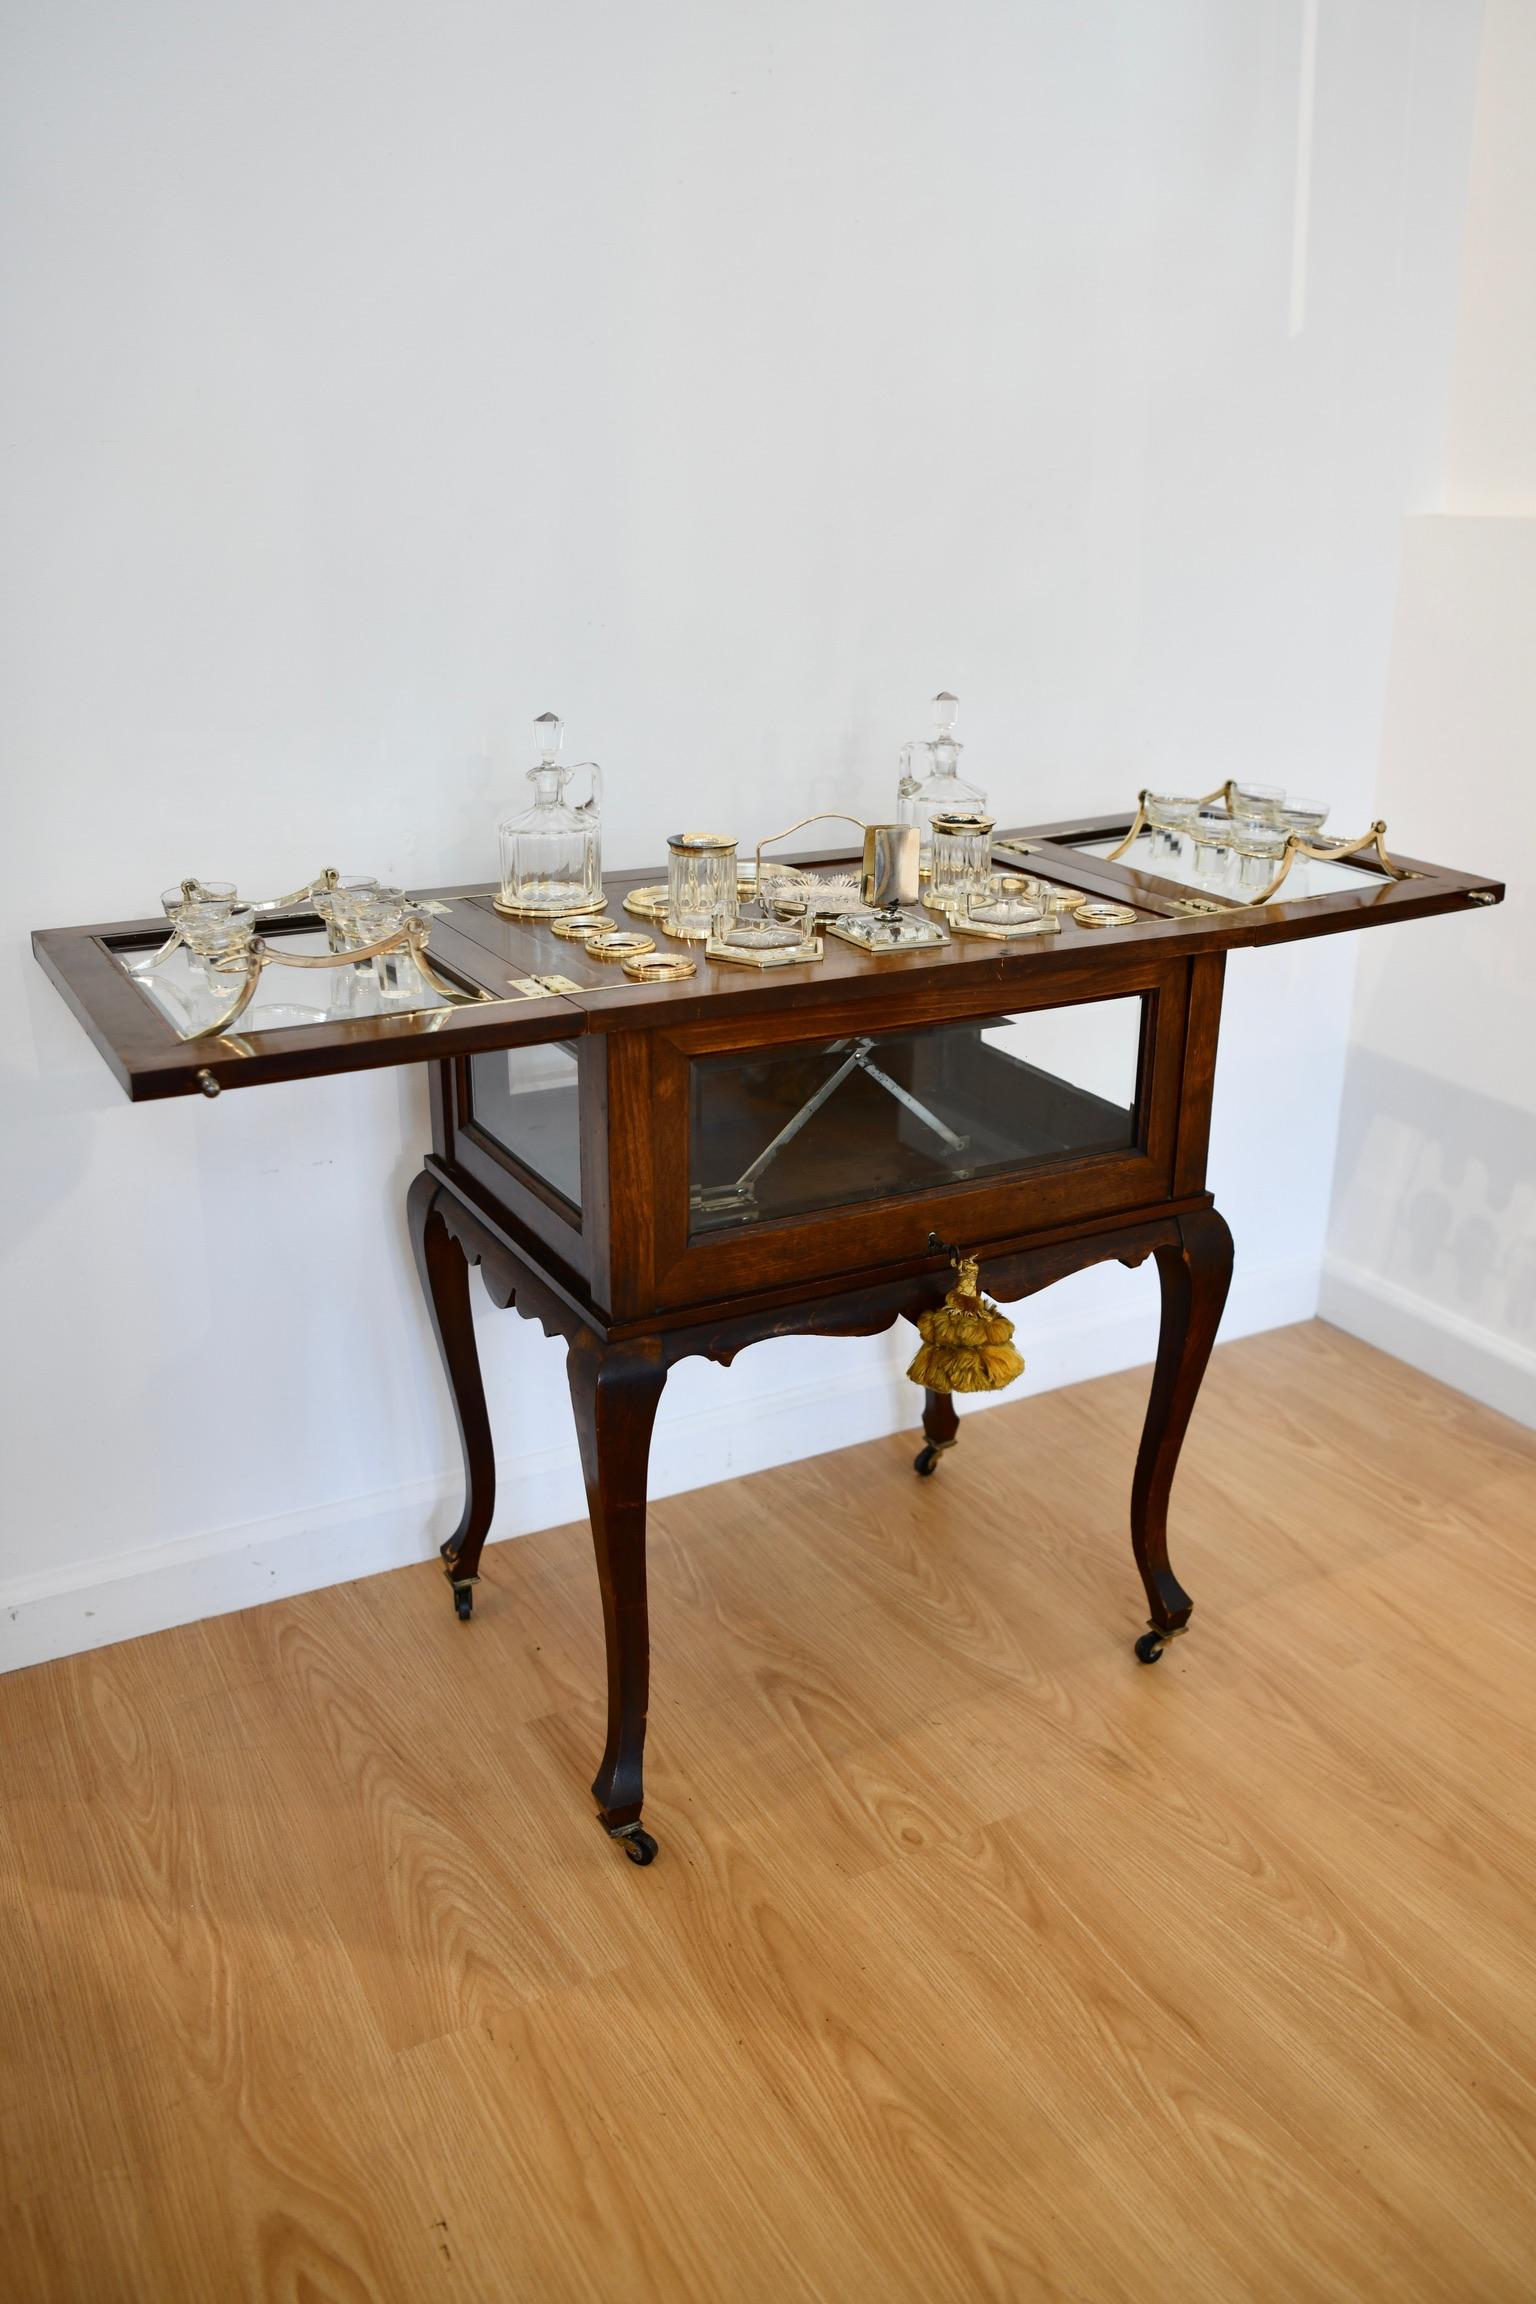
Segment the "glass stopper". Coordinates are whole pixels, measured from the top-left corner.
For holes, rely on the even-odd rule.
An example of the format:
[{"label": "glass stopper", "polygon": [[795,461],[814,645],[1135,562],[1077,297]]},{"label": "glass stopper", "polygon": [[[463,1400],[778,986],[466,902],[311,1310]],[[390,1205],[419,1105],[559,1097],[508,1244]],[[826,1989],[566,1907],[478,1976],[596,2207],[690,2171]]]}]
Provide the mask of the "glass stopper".
[{"label": "glass stopper", "polygon": [[933,698],[932,712],[935,727],[941,738],[952,738],[954,725],[959,709],[958,699],[951,692],[943,691]]},{"label": "glass stopper", "polygon": [[563,739],[563,720],[551,711],[538,716],[534,723],[535,740],[539,746],[544,763],[550,765],[554,763]]}]

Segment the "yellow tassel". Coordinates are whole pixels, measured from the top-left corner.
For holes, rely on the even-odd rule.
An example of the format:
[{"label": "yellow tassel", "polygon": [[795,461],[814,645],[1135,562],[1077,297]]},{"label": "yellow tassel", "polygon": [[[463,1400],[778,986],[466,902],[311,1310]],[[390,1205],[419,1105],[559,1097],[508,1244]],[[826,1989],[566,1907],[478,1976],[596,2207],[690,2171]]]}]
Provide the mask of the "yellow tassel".
[{"label": "yellow tassel", "polygon": [[959,1278],[942,1305],[920,1316],[917,1324],[923,1343],[906,1373],[913,1382],[939,1393],[984,1392],[1003,1389],[1024,1371],[1025,1362],[1012,1345],[1013,1323],[979,1293],[977,1261],[966,1257],[958,1267]]}]

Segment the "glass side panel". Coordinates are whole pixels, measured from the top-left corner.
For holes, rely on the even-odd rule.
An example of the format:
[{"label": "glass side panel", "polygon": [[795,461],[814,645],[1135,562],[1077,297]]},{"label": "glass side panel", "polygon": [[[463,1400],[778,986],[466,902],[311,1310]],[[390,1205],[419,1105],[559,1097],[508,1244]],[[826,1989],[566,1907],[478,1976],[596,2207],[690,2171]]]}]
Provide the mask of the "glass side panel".
[{"label": "glass side panel", "polygon": [[[451,1003],[424,981],[408,955],[388,955],[383,962],[366,961],[338,969],[285,968],[277,961],[264,967],[254,995],[235,1028],[242,1039],[261,1031],[349,1021],[447,1008]],[[161,964],[150,968],[154,948],[113,954],[180,1034],[190,1035],[212,1024],[237,996],[244,976],[210,969],[184,946],[178,946]],[[325,928],[290,930],[262,928],[263,940],[275,950],[288,949],[300,954],[326,954],[329,949]]]},{"label": "glass side panel", "polygon": [[1016,1015],[1002,1014],[898,1032],[695,1058],[690,1068],[690,1228],[693,1235],[1002,1176],[1084,1154],[1122,1151],[1134,1146],[1143,1001],[1138,995]]},{"label": "glass side panel", "polygon": [[576,1208],[581,1205],[581,1174],[577,1044],[551,1043],[542,1045],[477,1053],[470,1058],[471,1117],[477,1129]]},{"label": "glass side panel", "polygon": [[[1205,894],[1247,904],[1254,899],[1240,890],[1230,871],[1211,878],[1195,871],[1191,843],[1182,839],[1177,856],[1154,847],[1154,834],[1146,831],[1115,861]],[[1289,903],[1312,896],[1359,891],[1364,887],[1387,884],[1387,876],[1365,861],[1340,863],[1298,856],[1274,901]],[[1107,857],[1119,846],[1122,835],[1069,843],[1086,856]]]}]

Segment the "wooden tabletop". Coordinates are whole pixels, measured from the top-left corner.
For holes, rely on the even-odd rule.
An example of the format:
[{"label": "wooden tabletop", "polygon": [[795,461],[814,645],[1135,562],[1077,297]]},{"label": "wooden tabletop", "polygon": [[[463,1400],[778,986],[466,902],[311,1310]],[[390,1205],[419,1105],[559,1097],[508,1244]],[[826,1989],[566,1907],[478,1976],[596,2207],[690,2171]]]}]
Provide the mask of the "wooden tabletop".
[{"label": "wooden tabletop", "polygon": [[[995,861],[1133,907],[1134,923],[1094,930],[1064,914],[1059,933],[1007,943],[956,937],[941,945],[876,957],[827,936],[820,961],[765,970],[720,963],[621,910],[627,891],[666,878],[661,865],[605,874],[605,898],[614,917],[651,935],[658,949],[689,953],[697,973],[678,982],[638,982],[538,923],[504,918],[495,909],[493,883],[419,891],[445,908],[432,920],[431,954],[439,969],[490,998],[467,1006],[185,1041],[122,963],[164,941],[161,917],[36,932],[34,952],[131,1098],[138,1100],[352,1070],[665,1023],[714,1022],[794,1005],[809,1009],[890,1008],[893,989],[909,993],[912,1015],[995,993],[1000,1005],[1027,986],[1061,985],[1063,998],[1083,998],[1083,977],[1120,973],[1131,950],[1161,959],[1347,931],[1501,900],[1501,883],[1409,859],[1397,880],[1361,864],[1357,887],[1257,906],[1215,898],[1213,911],[1189,912],[1190,889],[1081,849],[1127,829],[1123,813],[999,834]],[[850,866],[851,850],[794,859],[802,864]],[[527,996],[529,984],[556,976],[570,988]]]}]

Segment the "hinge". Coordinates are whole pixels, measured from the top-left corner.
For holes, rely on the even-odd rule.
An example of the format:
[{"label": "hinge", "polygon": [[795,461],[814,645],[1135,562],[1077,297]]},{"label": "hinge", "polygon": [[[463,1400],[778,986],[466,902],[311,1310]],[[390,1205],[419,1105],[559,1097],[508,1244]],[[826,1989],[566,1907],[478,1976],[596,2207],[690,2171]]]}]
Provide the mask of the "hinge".
[{"label": "hinge", "polygon": [[522,998],[535,999],[551,996],[565,996],[579,993],[581,987],[565,975],[553,974],[540,976],[519,976],[508,979],[513,991]]}]

